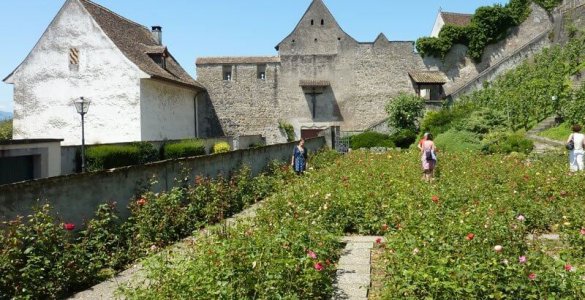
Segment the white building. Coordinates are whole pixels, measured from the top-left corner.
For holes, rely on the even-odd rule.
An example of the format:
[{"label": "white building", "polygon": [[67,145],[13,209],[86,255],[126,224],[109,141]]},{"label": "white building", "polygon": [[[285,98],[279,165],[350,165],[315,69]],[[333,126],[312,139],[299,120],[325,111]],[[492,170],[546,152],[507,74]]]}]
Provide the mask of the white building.
[{"label": "white building", "polygon": [[459,26],[466,26],[470,24],[473,14],[464,14],[460,13],[446,12],[439,10],[437,17],[430,36],[433,37],[438,37],[441,30],[447,24]]},{"label": "white building", "polygon": [[206,110],[197,106],[205,104],[203,97],[198,102],[198,95],[205,89],[184,71],[162,43],[162,28],[154,25],[152,30],[122,17],[107,9],[88,0],[67,0],[25,60],[3,81],[14,85],[14,139],[64,139],[62,145],[77,145],[81,143],[81,122],[72,102],[81,96],[92,101],[85,119],[85,136],[87,144],[178,139],[198,136],[198,124],[204,124],[207,120],[196,117]]}]

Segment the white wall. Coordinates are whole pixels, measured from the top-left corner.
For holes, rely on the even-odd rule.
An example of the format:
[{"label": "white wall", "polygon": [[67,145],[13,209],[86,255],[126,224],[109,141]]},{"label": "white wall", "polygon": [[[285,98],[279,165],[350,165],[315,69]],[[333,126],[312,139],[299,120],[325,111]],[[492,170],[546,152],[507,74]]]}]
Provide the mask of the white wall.
[{"label": "white wall", "polygon": [[444,21],[441,16],[441,12],[439,12],[437,16],[436,20],[431,33],[430,37],[438,37],[440,31],[444,25],[445,24]]},{"label": "white wall", "polygon": [[[10,79],[14,84],[14,119],[15,139],[34,138],[64,138],[62,145],[73,145],[81,143],[81,120],[72,103],[74,99],[84,96],[92,101],[85,122],[86,128],[85,135],[87,144],[135,141],[140,139],[140,122],[139,79],[145,75],[121,53],[85,10],[77,0],[68,0],[29,55]],[[69,48],[78,48],[80,53],[79,71],[69,71]]]},{"label": "white wall", "polygon": [[177,85],[149,79],[142,79],[140,87],[141,133],[141,140],[148,141],[156,141],[168,139],[173,139],[194,138],[196,134],[195,131],[195,101],[196,93],[194,90],[182,87]]}]

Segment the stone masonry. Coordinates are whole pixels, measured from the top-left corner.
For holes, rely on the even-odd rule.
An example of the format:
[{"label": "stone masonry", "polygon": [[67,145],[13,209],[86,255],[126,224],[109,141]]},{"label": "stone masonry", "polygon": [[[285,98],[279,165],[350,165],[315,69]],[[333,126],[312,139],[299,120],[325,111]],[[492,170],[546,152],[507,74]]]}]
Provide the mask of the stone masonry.
[{"label": "stone masonry", "polygon": [[493,63],[515,51],[550,28],[551,18],[542,8],[533,5],[531,15],[525,24],[513,30],[509,38],[497,44],[488,46],[481,63],[475,64],[466,57],[466,47],[457,44],[444,61],[434,58],[423,58],[414,50],[414,41],[390,41],[381,33],[374,42],[359,42],[343,31],[322,0],[313,0],[311,4],[293,31],[276,46],[278,57],[214,57],[197,59],[197,80],[207,88],[208,101],[212,103],[225,133],[229,135],[260,134],[266,137],[268,143],[285,142],[285,136],[278,128],[279,120],[293,125],[298,139],[304,130],[324,129],[330,126],[341,126],[342,131],[361,131],[386,119],[385,104],[401,92],[415,94],[415,85],[408,72],[441,71],[446,77],[447,82],[444,87],[447,94],[466,84]]}]

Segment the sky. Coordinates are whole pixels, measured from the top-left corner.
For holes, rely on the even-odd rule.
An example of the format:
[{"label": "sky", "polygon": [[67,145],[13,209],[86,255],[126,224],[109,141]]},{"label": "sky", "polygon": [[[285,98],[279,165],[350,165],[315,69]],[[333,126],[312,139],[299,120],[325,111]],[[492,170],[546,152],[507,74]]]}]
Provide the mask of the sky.
[{"label": "sky", "polygon": [[[311,0],[95,0],[93,1],[129,19],[146,26],[159,25],[163,28],[163,42],[186,71],[195,77],[195,61],[197,57],[214,56],[253,56],[278,55],[274,47],[292,31],[310,4]],[[473,13],[478,6],[508,2],[503,0],[323,0],[344,31],[360,42],[373,42],[379,33],[383,33],[392,41],[413,41],[420,37],[429,35],[433,26],[439,9],[452,12]],[[1,0],[0,19],[5,27],[0,37],[0,79],[4,79],[21,63],[34,46],[66,0]],[[0,81],[0,111],[13,111],[13,86]]]}]

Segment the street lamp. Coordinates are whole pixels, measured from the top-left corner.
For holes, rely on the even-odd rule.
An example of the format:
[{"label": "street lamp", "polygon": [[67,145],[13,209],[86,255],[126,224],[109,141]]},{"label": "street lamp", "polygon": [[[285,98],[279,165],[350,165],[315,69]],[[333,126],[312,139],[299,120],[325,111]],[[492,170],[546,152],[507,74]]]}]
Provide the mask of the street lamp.
[{"label": "street lamp", "polygon": [[84,115],[88,112],[89,106],[91,102],[90,100],[84,99],[84,97],[80,97],[79,99],[75,100],[74,99],[74,104],[77,111],[81,116],[82,134],[82,145],[81,149],[82,167],[82,172],[86,172],[85,161],[85,154],[84,125]]}]

